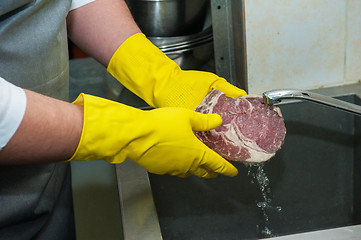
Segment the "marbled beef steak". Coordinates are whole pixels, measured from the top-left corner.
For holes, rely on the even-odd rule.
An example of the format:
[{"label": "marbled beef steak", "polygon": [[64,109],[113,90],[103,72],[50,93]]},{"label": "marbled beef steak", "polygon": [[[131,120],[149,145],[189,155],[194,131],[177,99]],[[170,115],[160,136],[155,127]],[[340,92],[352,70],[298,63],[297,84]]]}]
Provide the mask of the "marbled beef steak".
[{"label": "marbled beef steak", "polygon": [[263,97],[254,95],[247,95],[235,99],[226,97],[223,93],[218,90],[212,90],[204,99],[202,103],[194,110],[203,113],[216,113],[220,115],[223,121],[222,125],[209,131],[200,132],[196,132],[196,136],[209,147],[228,160],[238,161],[248,163],[255,163],[267,161],[281,148],[286,134],[286,130],[283,117],[279,108],[274,106],[269,105],[263,102]]}]

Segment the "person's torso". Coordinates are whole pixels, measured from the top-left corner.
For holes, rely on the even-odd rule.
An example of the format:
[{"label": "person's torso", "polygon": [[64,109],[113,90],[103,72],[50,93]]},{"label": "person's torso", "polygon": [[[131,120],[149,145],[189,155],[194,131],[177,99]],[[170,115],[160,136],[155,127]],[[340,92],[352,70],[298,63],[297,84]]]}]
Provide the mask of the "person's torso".
[{"label": "person's torso", "polygon": [[22,0],[15,1],[11,0],[1,0],[0,9],[0,76],[20,87],[35,91],[50,96],[62,99],[67,100],[68,96],[68,77],[69,73],[68,66],[68,50],[65,18],[69,10],[71,4],[71,0]]},{"label": "person's torso", "polygon": [[[68,100],[69,85],[68,80],[69,76],[69,65],[65,19],[71,4],[71,0],[0,0],[0,76],[20,87],[35,91],[53,97],[64,100]],[[16,166],[0,166],[0,239],[72,239],[74,235],[70,182],[70,169],[68,163],[53,163],[49,164]]]}]

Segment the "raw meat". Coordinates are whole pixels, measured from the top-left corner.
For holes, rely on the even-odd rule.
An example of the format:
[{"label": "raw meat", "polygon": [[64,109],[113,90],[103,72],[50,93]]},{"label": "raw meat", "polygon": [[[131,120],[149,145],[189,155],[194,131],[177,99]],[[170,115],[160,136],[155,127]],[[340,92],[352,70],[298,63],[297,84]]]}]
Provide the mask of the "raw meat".
[{"label": "raw meat", "polygon": [[204,99],[202,103],[194,110],[203,113],[216,113],[220,115],[223,121],[222,125],[209,131],[200,132],[196,132],[196,136],[209,147],[228,160],[238,161],[248,163],[255,163],[267,161],[281,148],[286,134],[286,130],[283,118],[279,108],[264,103],[262,96],[248,95],[235,99],[226,97],[223,93],[218,90],[212,90]]}]

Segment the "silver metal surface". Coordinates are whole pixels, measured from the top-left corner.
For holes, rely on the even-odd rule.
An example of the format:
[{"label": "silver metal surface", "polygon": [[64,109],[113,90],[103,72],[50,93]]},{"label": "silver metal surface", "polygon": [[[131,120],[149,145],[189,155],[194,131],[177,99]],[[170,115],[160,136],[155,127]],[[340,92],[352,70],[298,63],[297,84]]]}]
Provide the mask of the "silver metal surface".
[{"label": "silver metal surface", "polygon": [[170,37],[149,37],[149,40],[154,44],[161,50],[164,52],[170,51],[174,51],[180,49],[189,48],[200,43],[211,41],[213,40],[213,35],[211,26],[208,26],[206,29],[197,33],[189,35]]},{"label": "silver metal surface", "polygon": [[127,3],[131,11],[134,18],[143,32],[148,36],[165,37],[187,35],[201,31],[204,23],[206,11],[210,0],[181,0],[183,1],[175,0],[126,0]]},{"label": "silver metal surface", "polygon": [[121,208],[122,220],[124,239],[129,240],[147,239],[152,240],[161,240],[162,238],[158,219],[149,182],[148,174],[146,170],[130,160],[127,160],[121,164],[116,165],[116,170]]},{"label": "silver metal surface", "polygon": [[211,60],[213,55],[213,42],[212,27],[208,26],[206,29],[198,33],[184,36],[174,37],[149,37],[149,39],[154,44],[170,58],[176,62],[181,68],[185,70],[202,68],[205,64]]},{"label": "silver metal surface", "polygon": [[280,90],[276,90],[270,91],[263,93],[263,97],[268,104],[275,104],[279,103],[283,100],[292,100],[296,99],[309,101],[324,105],[352,113],[357,115],[361,115],[361,106],[343,101],[327,96],[308,91],[291,89],[282,89]]},{"label": "silver metal surface", "polygon": [[217,75],[223,77],[233,84],[247,91],[248,89],[247,65],[246,54],[246,40],[244,4],[244,0],[211,0],[212,21],[216,71]]}]

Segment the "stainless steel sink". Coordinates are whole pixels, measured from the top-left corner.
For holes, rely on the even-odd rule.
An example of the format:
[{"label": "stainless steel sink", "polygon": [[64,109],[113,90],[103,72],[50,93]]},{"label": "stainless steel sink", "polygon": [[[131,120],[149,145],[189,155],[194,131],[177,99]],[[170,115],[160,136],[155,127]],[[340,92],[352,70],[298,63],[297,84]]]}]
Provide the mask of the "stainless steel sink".
[{"label": "stainless steel sink", "polygon": [[[271,205],[283,207],[280,212],[271,209],[267,211],[270,220],[268,226],[276,236],[280,236],[297,234],[320,230],[359,225],[351,229],[360,235],[361,223],[361,117],[314,103],[296,101],[279,105],[285,118],[287,134],[283,148],[263,167],[269,179],[272,199]],[[122,211],[125,239],[142,239],[142,235],[150,239],[256,239],[264,237],[261,233],[264,223],[263,213],[255,203],[261,199],[261,194],[257,185],[252,183],[247,167],[242,164],[235,164],[239,170],[238,176],[233,178],[220,176],[214,179],[201,179],[196,177],[182,178],[149,174],[131,161],[116,166]],[[361,105],[361,84],[317,90],[316,92]],[[305,239],[312,239],[309,234]]]}]

